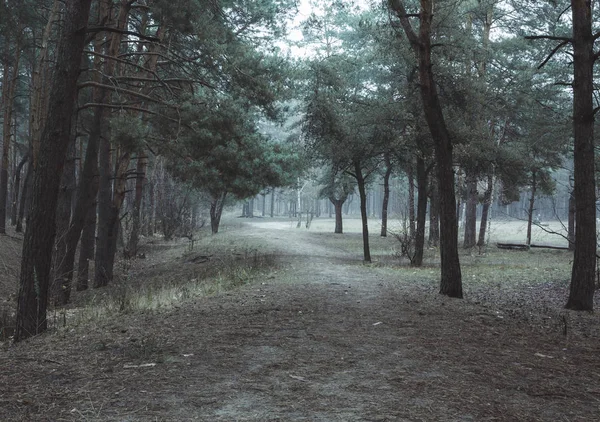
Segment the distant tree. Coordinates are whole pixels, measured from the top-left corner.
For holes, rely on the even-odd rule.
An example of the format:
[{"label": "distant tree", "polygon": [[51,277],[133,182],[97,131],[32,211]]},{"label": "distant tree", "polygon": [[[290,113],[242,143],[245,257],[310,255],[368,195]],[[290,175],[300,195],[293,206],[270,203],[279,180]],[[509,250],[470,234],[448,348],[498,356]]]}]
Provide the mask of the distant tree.
[{"label": "distant tree", "polygon": [[260,116],[256,109],[249,108],[244,104],[229,98],[218,98],[204,97],[204,104],[195,104],[185,108],[181,115],[187,121],[194,121],[193,128],[182,135],[178,146],[170,156],[169,166],[177,177],[190,183],[196,188],[206,192],[211,199],[210,213],[212,234],[218,233],[222,210],[228,195],[241,199],[254,197],[267,187],[275,187],[291,185],[296,178],[300,161],[299,157],[288,145],[270,140],[259,132],[257,123]]},{"label": "distant tree", "polygon": [[331,167],[326,169],[325,173],[322,177],[321,180],[323,187],[320,192],[320,196],[328,199],[334,207],[335,221],[335,226],[334,233],[340,234],[343,233],[343,221],[342,217],[343,205],[348,198],[349,195],[355,191],[356,187],[356,181],[344,172]]}]

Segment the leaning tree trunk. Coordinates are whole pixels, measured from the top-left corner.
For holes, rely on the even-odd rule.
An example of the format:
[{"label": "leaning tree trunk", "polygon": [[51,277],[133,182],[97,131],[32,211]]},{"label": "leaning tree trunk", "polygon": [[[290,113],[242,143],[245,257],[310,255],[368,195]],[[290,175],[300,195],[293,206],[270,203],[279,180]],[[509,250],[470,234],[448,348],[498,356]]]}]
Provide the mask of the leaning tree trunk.
[{"label": "leaning tree trunk", "polygon": [[595,157],[594,148],[594,106],[593,99],[594,85],[593,65],[595,60],[593,48],[596,37],[592,34],[592,2],[585,0],[571,0],[573,30],[573,62],[574,68],[573,91],[574,162],[574,196],[576,204],[575,248],[569,297],[565,308],[577,310],[593,310],[593,300],[594,296],[597,240],[596,225]]},{"label": "leaning tree trunk", "polygon": [[360,207],[362,226],[363,250],[364,262],[371,262],[368,228],[367,202],[366,193],[366,182],[363,175],[360,161],[356,160],[354,163],[354,168],[360,199]]},{"label": "leaning tree trunk", "polygon": [[32,193],[32,207],[28,217],[23,245],[17,313],[16,329],[14,340],[19,341],[47,330],[47,308],[52,250],[54,245],[56,206],[60,181],[70,136],[71,120],[73,113],[77,91],[77,82],[85,40],[91,0],[66,0],[62,31],[59,39],[55,75],[52,83],[48,116],[41,138],[39,156],[37,160]]},{"label": "leaning tree trunk", "polygon": [[450,136],[444,117],[433,74],[433,64],[431,60],[431,34],[433,11],[433,0],[421,0],[419,33],[415,33],[410,22],[402,0],[390,0],[390,5],[397,14],[405,33],[417,55],[419,74],[420,90],[425,118],[434,141],[440,196],[440,212],[441,216],[440,237],[441,270],[440,293],[452,297],[462,298],[462,278],[458,250],[458,235],[456,205],[452,156],[452,144]]}]

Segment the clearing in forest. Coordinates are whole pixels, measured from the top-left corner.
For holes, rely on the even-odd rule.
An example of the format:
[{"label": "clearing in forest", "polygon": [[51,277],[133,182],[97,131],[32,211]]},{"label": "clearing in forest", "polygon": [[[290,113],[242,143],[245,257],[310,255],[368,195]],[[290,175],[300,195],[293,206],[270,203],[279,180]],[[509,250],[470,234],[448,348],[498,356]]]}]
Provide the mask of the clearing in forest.
[{"label": "clearing in forest", "polygon": [[[116,285],[111,292],[94,291],[79,299],[81,306],[63,313],[65,327],[16,345],[5,343],[0,349],[0,420],[21,421],[522,421],[594,421],[600,413],[600,323],[596,315],[563,311],[571,256],[566,251],[488,251],[484,256],[464,252],[462,259],[466,300],[448,299],[437,294],[438,271],[435,250],[428,251],[427,266],[417,269],[399,265],[393,252],[394,240],[372,236],[374,264],[362,264],[359,234],[337,236],[316,230],[296,229],[294,223],[264,221],[226,226],[218,236],[204,238],[189,252],[185,243],[146,243],[147,260],[140,260],[127,269],[130,283],[146,295],[159,295],[147,285],[169,279],[168,295],[177,299],[155,309],[137,310],[135,292]],[[101,303],[108,294],[114,294],[121,306],[86,319],[83,304]],[[210,282],[224,283],[228,279],[233,290],[221,291]],[[208,297],[196,295],[201,284],[205,292],[218,292]]]}]

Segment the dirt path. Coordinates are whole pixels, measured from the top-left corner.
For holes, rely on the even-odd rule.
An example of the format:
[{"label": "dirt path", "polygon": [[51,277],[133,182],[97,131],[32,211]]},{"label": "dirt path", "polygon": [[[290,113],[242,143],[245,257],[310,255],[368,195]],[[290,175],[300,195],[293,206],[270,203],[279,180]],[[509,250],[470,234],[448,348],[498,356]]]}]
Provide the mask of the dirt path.
[{"label": "dirt path", "polygon": [[445,298],[395,277],[392,271],[362,265],[358,257],[322,246],[318,234],[265,225],[242,231],[241,235],[266,240],[272,252],[281,255],[282,266],[278,277],[230,293],[189,302],[167,312],[130,315],[97,327],[82,336],[79,332],[42,336],[22,345],[0,348],[0,420],[175,421],[580,421],[596,420],[600,412],[600,367],[598,339],[566,338],[559,333],[544,333],[518,321],[503,319],[479,306]]}]

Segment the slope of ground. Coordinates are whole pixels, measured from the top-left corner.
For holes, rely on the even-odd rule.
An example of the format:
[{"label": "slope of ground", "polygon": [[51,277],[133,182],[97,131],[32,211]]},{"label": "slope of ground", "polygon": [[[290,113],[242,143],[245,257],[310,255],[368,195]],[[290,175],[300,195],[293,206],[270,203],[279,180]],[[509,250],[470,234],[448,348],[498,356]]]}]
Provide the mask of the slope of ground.
[{"label": "slope of ground", "polygon": [[[151,311],[124,312],[98,320],[68,327],[17,345],[4,344],[0,349],[0,420],[23,421],[404,421],[590,421],[600,413],[600,347],[597,316],[562,311],[570,259],[567,252],[463,256],[466,300],[454,300],[437,295],[437,270],[433,264],[418,270],[389,266],[393,241],[374,238],[375,264],[364,265],[360,258],[360,237],[355,235],[334,236],[295,228],[291,223],[245,225],[223,233],[219,241],[231,248],[230,253],[261,265],[258,255],[268,256],[271,264],[250,284],[206,298],[194,297]],[[164,277],[198,278],[203,252],[184,253],[185,245],[171,245],[170,253],[159,252],[130,271],[138,281]],[[435,252],[430,252],[429,263],[436,262]],[[212,262],[226,258],[213,255]]]}]

